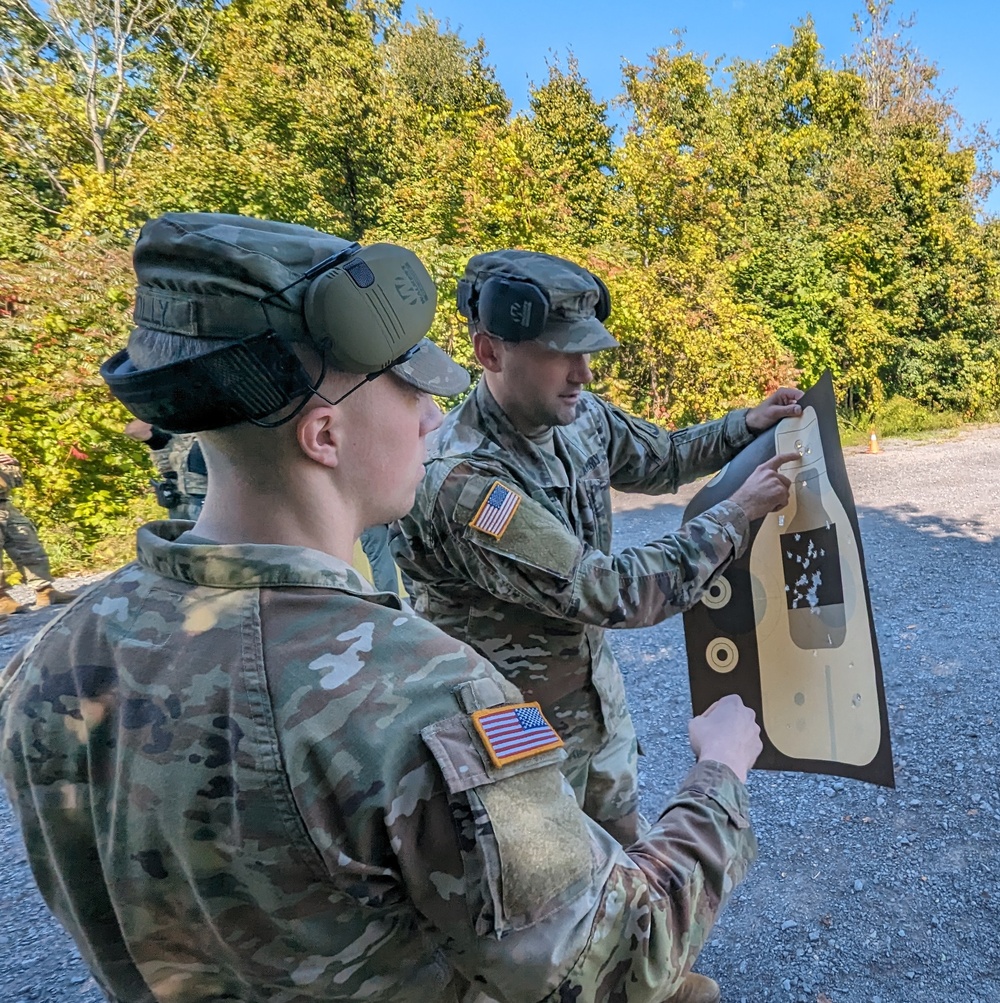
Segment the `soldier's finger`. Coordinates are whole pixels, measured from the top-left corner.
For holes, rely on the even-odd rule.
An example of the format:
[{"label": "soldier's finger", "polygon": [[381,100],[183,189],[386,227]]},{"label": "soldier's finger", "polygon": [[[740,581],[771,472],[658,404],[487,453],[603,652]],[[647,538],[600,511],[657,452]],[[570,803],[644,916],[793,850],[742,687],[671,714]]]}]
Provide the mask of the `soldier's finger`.
[{"label": "soldier's finger", "polygon": [[742,707],[745,706],[741,698],[736,694],[731,693],[723,696],[716,700],[702,712],[701,717],[706,717],[722,705],[736,704]]},{"label": "soldier's finger", "polygon": [[761,467],[776,471],[782,466],[787,463],[797,462],[801,460],[800,453],[792,451],[776,455],[770,459],[761,464]]}]

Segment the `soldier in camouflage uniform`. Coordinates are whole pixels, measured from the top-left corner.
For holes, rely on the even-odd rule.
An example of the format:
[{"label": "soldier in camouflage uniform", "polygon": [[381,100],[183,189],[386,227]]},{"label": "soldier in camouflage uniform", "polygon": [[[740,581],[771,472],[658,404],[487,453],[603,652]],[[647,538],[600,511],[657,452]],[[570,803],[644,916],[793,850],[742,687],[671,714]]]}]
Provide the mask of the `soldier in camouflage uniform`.
[{"label": "soldier in camouflage uniform", "polygon": [[35,606],[40,607],[70,603],[76,596],[58,589],[52,584],[48,557],[40,541],[34,524],[10,502],[10,491],[23,483],[20,465],[16,459],[8,454],[0,453],[0,619],[12,614],[26,612],[28,607],[18,603],[8,591],[3,563],[3,554],[9,556],[26,582],[35,588]]},{"label": "soldier in camouflage uniform", "polygon": [[196,522],[201,512],[207,490],[207,470],[201,448],[195,435],[191,434],[172,435],[168,444],[159,452],[163,454],[162,458],[154,451],[154,462],[163,475],[172,496],[172,504],[167,506],[170,519]]},{"label": "soldier in camouflage uniform", "polygon": [[642,834],[636,775],[637,741],[627,709],[621,674],[604,634],[605,629],[650,626],[696,602],[717,573],[745,549],[750,522],[787,501],[788,480],[775,471],[782,457],[758,471],[737,495],[644,547],[613,553],[610,489],[659,494],[720,468],[761,430],[798,411],[798,390],[782,390],[753,410],[738,410],[716,421],[669,433],[581,390],[591,379],[588,354],[618,346],[602,323],[610,311],[608,291],[594,275],[570,262],[540,253],[512,250],[477,255],[469,262],[459,288],[460,310],[467,316],[483,378],[462,405],[448,414],[432,448],[413,511],[402,520],[391,543],[399,567],[411,580],[416,611],[490,659],[530,700],[538,700],[568,745],[565,771],[586,811],[628,846]]},{"label": "soldier in camouflage uniform", "polygon": [[150,450],[152,461],[163,479],[152,482],[158,502],[168,510],[168,519],[196,522],[200,514],[207,489],[207,470],[201,449],[194,434],[172,434],[135,418],[126,425],[125,434],[132,438],[146,443]]},{"label": "soldier in camouflage uniform", "polygon": [[[452,395],[467,386],[467,375],[424,339],[433,314],[433,285],[413,254],[384,245],[362,248],[303,227],[228,216],[173,214],[145,225],[136,248],[137,320],[128,348],[101,368],[113,390],[143,417],[168,427],[197,421],[211,476],[197,535],[184,524],[157,522],[138,531],[137,560],[96,585],[28,645],[0,675],[0,763],[39,887],[112,1003],[300,1003],[363,999],[388,1003],[464,1003],[482,992],[509,1003],[661,1003],[681,985],[720,909],[756,853],[743,780],[761,747],[752,712],[730,696],[689,724],[697,763],[645,837],[629,854],[581,811],[561,772],[563,745],[542,714],[480,655],[413,614],[395,595],[375,592],[347,562],[362,527],[390,522],[410,507],[422,470],[424,438],[442,419],[429,394]],[[217,394],[184,394],[219,371],[220,351],[242,367]],[[277,339],[294,346],[300,362],[290,365],[253,367]],[[367,363],[351,356],[347,345],[376,341]],[[287,404],[269,421],[263,409],[284,395]],[[233,345],[236,317],[250,334]],[[269,301],[266,332],[257,313]]]}]

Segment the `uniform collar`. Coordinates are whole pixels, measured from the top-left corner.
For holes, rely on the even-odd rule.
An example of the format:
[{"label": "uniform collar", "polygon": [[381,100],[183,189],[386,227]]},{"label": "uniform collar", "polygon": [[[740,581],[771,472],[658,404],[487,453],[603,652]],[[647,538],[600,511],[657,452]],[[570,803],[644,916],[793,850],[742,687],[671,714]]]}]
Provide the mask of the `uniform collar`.
[{"label": "uniform collar", "polygon": [[[447,415],[442,426],[433,439],[428,450],[429,459],[453,460],[473,456],[485,460],[494,457],[501,457],[501,466],[511,466],[530,478],[531,483],[542,489],[554,487],[561,488],[570,486],[570,480],[562,462],[548,450],[542,448],[518,431],[481,378],[474,390],[460,406]],[[556,453],[564,446],[568,428],[553,426]]]},{"label": "uniform collar", "polygon": [[495,398],[488,386],[485,378],[480,378],[474,393],[474,404],[479,420],[477,424],[486,431],[488,435],[506,449],[512,449],[522,452],[528,451],[532,455],[539,450],[534,442],[518,430]]},{"label": "uniform collar", "polygon": [[162,576],[194,585],[227,588],[254,588],[288,586],[300,586],[330,589],[366,596],[377,596],[380,603],[385,594],[375,592],[363,576],[347,563],[331,555],[312,549],[279,545],[248,544],[216,544],[189,534],[178,540],[190,526],[186,523],[159,521],[144,525],[137,532],[137,559],[142,566]]}]

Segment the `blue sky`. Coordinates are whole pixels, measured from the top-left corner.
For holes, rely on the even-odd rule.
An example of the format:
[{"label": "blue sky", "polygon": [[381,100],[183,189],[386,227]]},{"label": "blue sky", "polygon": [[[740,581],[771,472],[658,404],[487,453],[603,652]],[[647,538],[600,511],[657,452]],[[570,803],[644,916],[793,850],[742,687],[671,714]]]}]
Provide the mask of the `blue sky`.
[{"label": "blue sky", "polygon": [[[526,106],[529,81],[543,82],[547,77],[546,60],[573,52],[596,97],[607,100],[620,92],[620,69],[623,60],[642,64],[650,51],[673,43],[672,29],[683,28],[688,47],[711,58],[762,60],[768,58],[773,46],[790,42],[792,25],[811,13],[828,62],[839,65],[843,56],[850,53],[858,37],[852,32],[852,13],[864,7],[861,0],[643,0],[424,0],[421,5],[469,41],[483,35],[500,82],[517,110]],[[893,23],[914,14],[916,21],[908,34],[924,57],[938,66],[940,88],[953,92],[950,99],[969,129],[984,122],[995,135],[1000,129],[997,47],[1000,42],[1000,1],[989,0],[895,0]],[[405,0],[404,15],[415,18],[417,3]],[[1000,212],[1000,191],[989,200],[992,212]]]}]

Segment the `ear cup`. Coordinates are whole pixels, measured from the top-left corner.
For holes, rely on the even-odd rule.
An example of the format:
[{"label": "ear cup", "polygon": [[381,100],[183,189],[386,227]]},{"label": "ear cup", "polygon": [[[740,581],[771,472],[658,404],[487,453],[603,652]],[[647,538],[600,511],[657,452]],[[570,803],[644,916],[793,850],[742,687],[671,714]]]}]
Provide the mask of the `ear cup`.
[{"label": "ear cup", "polygon": [[460,279],[457,284],[456,299],[458,312],[468,321],[475,321],[477,317],[477,300],[474,290],[474,284],[466,279]]},{"label": "ear cup", "polygon": [[590,275],[598,286],[599,296],[595,309],[595,315],[597,320],[603,323],[610,315],[611,311],[611,298],[608,288],[601,278],[590,271]]},{"label": "ear cup", "polygon": [[306,292],[303,308],[307,327],[314,341],[325,349],[333,366],[342,371],[360,374],[372,373],[384,368],[419,342],[428,332],[433,321],[437,294],[433,281],[423,265],[413,252],[393,244],[380,243],[361,248],[347,260],[315,278]]},{"label": "ear cup", "polygon": [[549,299],[543,290],[534,283],[494,276],[485,281],[479,293],[478,304],[478,315],[482,325],[489,333],[508,341],[516,342],[534,339],[541,334],[547,322],[549,309]]}]

